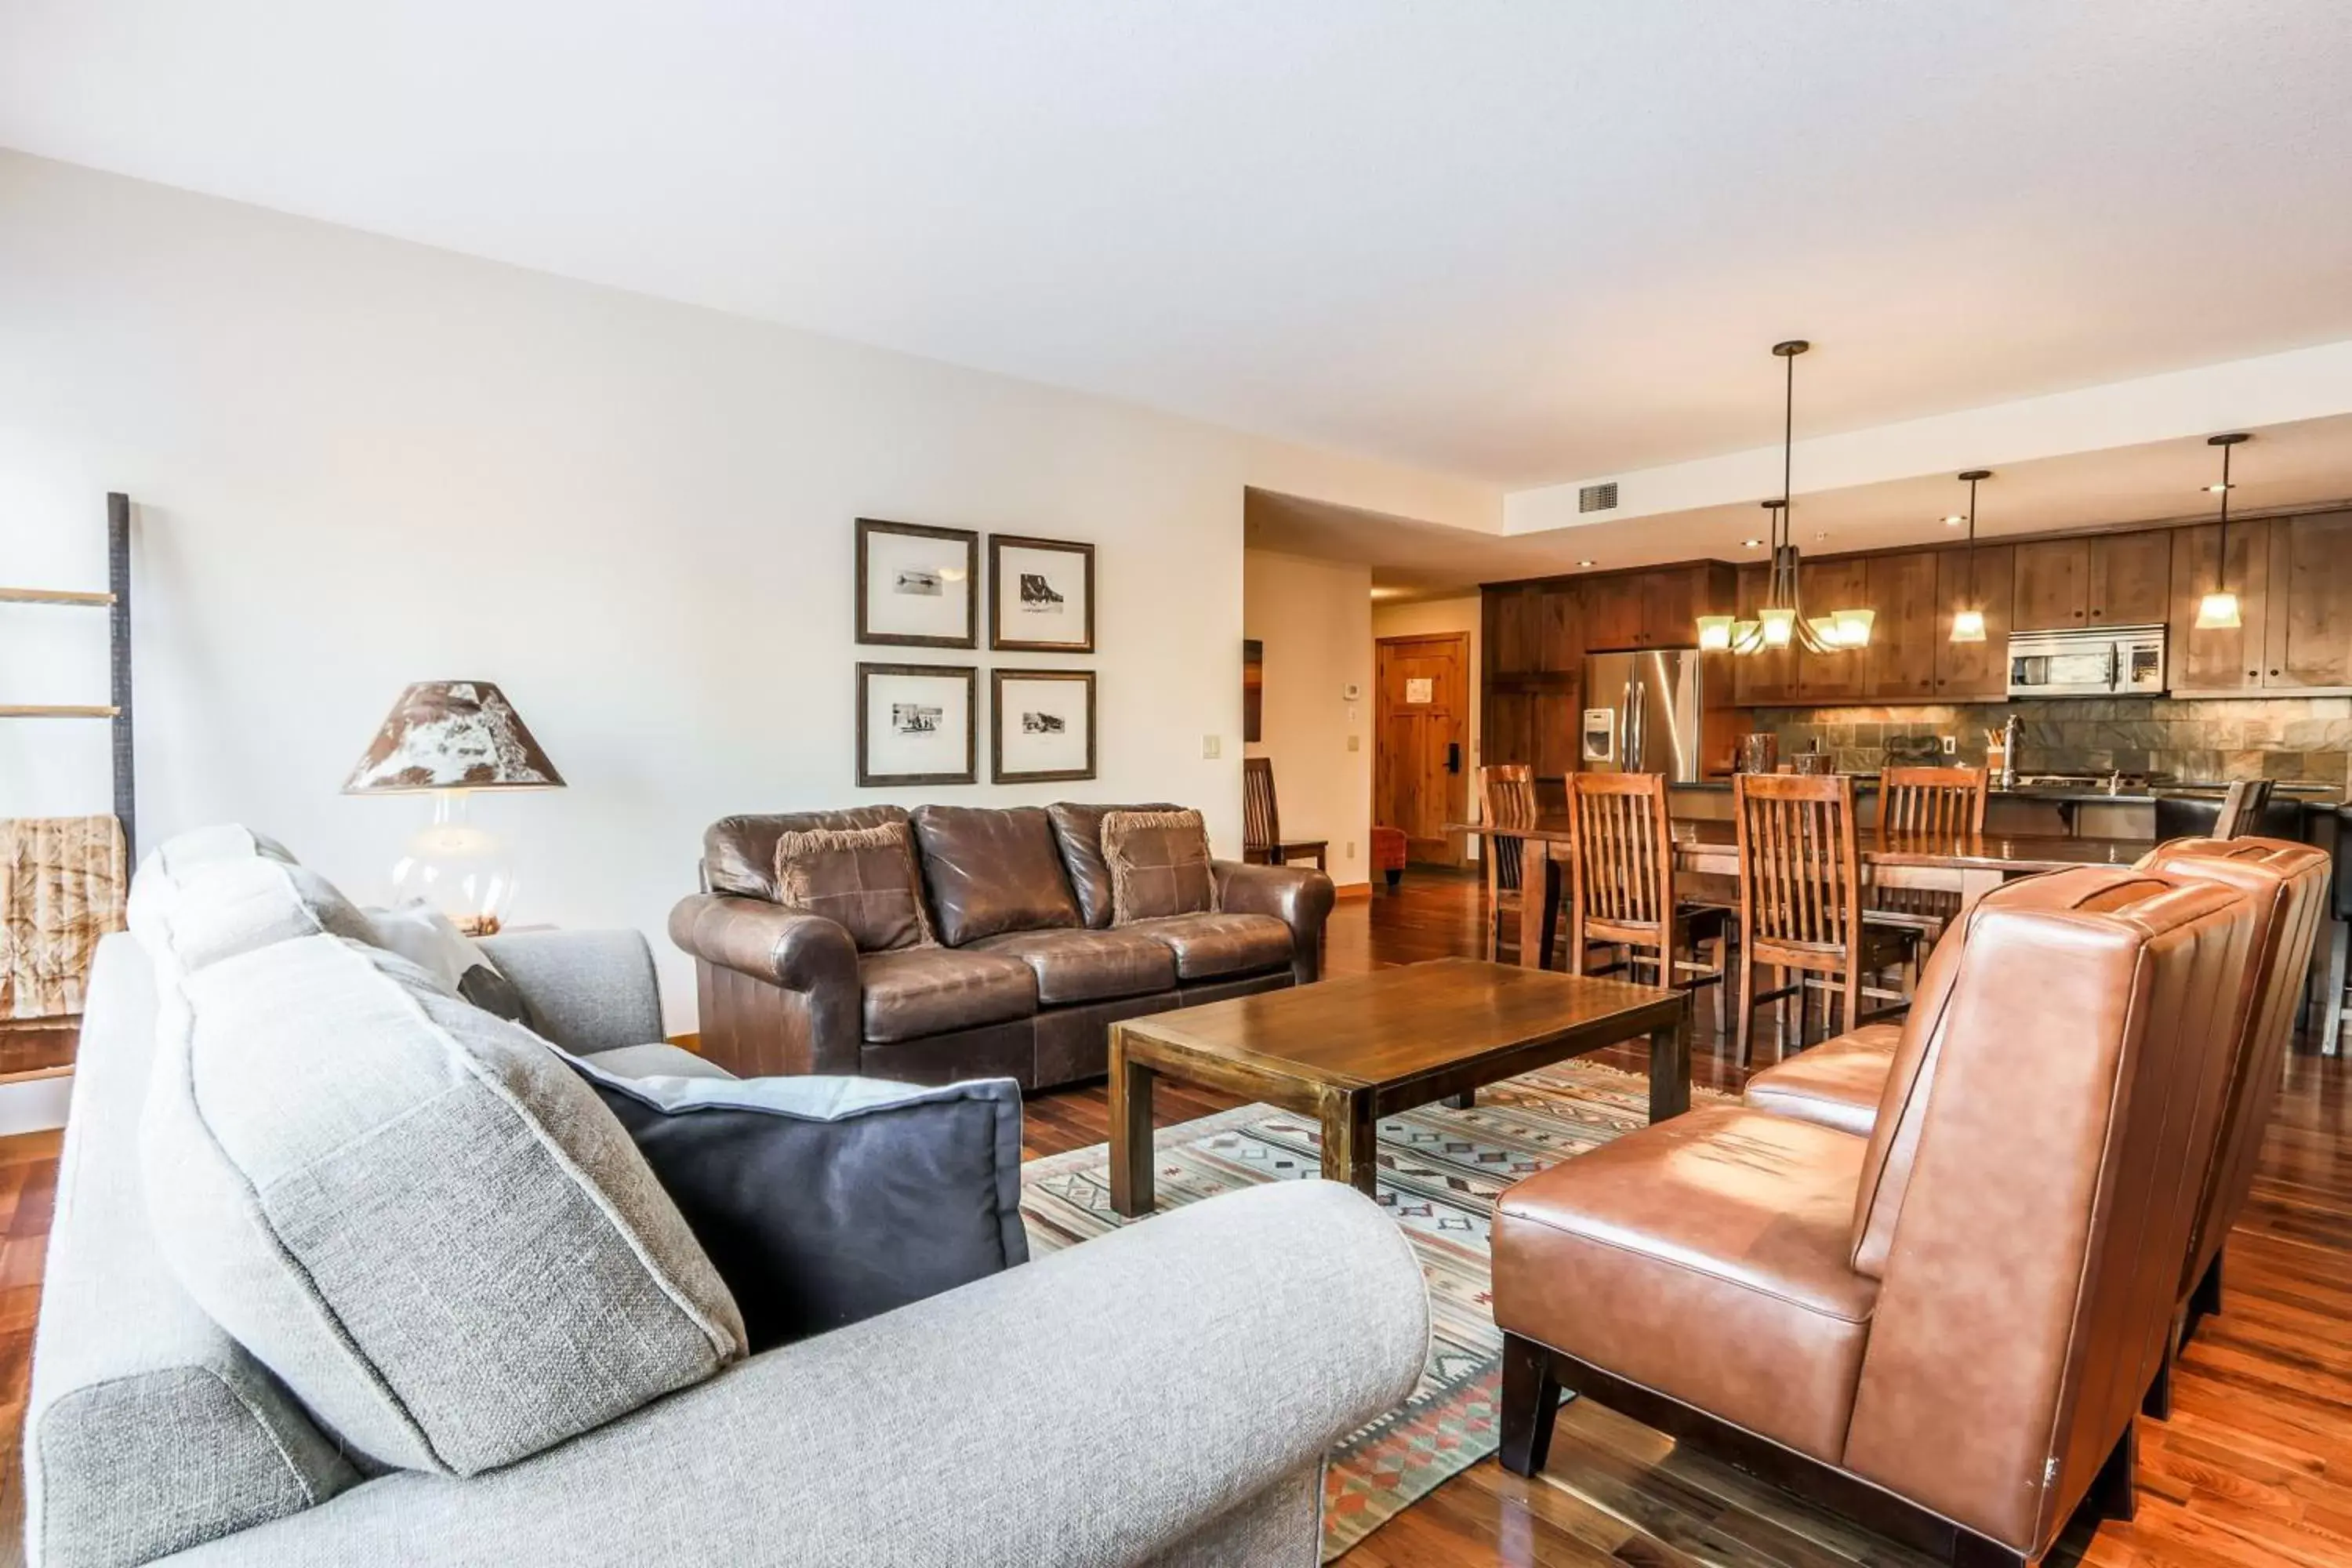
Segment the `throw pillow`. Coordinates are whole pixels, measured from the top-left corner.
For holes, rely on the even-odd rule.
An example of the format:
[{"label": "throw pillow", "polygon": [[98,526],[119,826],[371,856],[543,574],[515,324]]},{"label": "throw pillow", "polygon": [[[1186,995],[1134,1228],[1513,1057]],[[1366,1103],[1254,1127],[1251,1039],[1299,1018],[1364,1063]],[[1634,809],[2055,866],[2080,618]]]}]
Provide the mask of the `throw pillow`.
[{"label": "throw pillow", "polygon": [[774,864],[779,904],[829,919],[847,929],[860,952],[878,952],[935,944],[914,856],[911,831],[906,823],[893,822],[865,828],[789,831],[779,834]]},{"label": "throw pillow", "polygon": [[929,1089],[856,1078],[785,1077],[738,1080],[721,1076],[623,1076],[625,1052],[569,1060],[632,1136],[734,1295],[753,1353],[921,1300],[1027,1260],[1027,1242],[1019,1214],[1022,1098],[1013,1079],[978,1080]]},{"label": "throw pillow", "polygon": [[422,971],[395,955],[323,935],[278,942],[194,973],[164,1000],[139,1152],[155,1240],[187,1293],[352,1449],[379,1465],[467,1477],[530,1456],[711,1375],[742,1352],[742,1321],[724,1284],[625,1131],[545,1041],[443,994]]},{"label": "throw pillow", "polygon": [[244,834],[256,852],[200,859],[171,858],[171,845],[150,858],[134,880],[126,921],[154,965],[160,988],[167,990],[186,974],[262,946],[322,933],[373,944],[375,934],[365,915],[331,884],[267,842]]},{"label": "throw pillow", "polygon": [[497,1016],[538,1030],[521,994],[477,945],[444,914],[419,901],[391,908],[364,910],[376,945],[406,959],[432,977],[441,990]]},{"label": "throw pillow", "polygon": [[1160,812],[1111,811],[1103,817],[1102,848],[1110,870],[1114,924],[1213,910],[1216,908],[1216,889],[1203,819],[1197,810]]},{"label": "throw pillow", "polygon": [[1185,809],[1177,804],[1151,803],[1127,805],[1066,803],[1048,805],[1046,811],[1079,908],[1082,922],[1092,929],[1108,929],[1113,922],[1110,873],[1101,851],[1102,819],[1111,812],[1175,812]]}]

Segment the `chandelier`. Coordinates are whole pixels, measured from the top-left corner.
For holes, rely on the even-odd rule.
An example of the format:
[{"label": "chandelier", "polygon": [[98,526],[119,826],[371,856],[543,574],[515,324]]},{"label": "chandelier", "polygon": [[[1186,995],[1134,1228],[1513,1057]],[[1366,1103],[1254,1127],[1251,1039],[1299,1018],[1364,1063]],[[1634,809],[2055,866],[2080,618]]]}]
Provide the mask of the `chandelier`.
[{"label": "chandelier", "polygon": [[1817,655],[1864,648],[1868,645],[1875,612],[1867,608],[1838,609],[1821,616],[1807,618],[1801,605],[1799,581],[1800,552],[1793,542],[1791,480],[1793,434],[1793,369],[1795,357],[1811,349],[1807,341],[1792,340],[1775,344],[1771,352],[1786,364],[1784,401],[1783,482],[1780,498],[1762,503],[1771,513],[1769,576],[1755,619],[1739,619],[1727,616],[1706,616],[1696,618],[1699,647],[1749,655],[1797,646]]}]

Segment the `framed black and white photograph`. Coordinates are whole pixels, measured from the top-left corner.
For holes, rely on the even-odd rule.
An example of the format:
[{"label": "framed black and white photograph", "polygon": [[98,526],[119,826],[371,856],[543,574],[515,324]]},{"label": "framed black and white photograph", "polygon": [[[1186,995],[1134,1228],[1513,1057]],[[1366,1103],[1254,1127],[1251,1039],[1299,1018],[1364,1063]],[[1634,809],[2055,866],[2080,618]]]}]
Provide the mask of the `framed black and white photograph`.
[{"label": "framed black and white photograph", "polygon": [[856,641],[861,644],[977,648],[979,536],[976,531],[947,529],[861,518],[856,521]]},{"label": "framed black and white photograph", "polygon": [[1097,773],[1095,677],[1091,670],[1000,669],[992,672],[992,780],[999,784],[1094,779]]},{"label": "framed black and white photograph", "polygon": [[1094,545],[1086,543],[994,534],[990,536],[991,607],[991,648],[998,650],[1094,653]]},{"label": "framed black and white photograph", "polygon": [[975,784],[977,670],[970,667],[857,664],[857,784],[861,787]]}]

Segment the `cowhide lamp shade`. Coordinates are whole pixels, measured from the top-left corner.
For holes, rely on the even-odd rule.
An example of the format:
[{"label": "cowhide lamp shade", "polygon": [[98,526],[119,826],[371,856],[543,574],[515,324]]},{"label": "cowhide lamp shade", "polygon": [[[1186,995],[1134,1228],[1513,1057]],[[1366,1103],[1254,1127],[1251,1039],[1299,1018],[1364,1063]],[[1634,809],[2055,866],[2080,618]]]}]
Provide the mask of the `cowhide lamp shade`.
[{"label": "cowhide lamp shade", "polygon": [[487,681],[430,681],[413,684],[404,690],[343,787],[346,794],[562,787],[564,781],[498,686]]}]

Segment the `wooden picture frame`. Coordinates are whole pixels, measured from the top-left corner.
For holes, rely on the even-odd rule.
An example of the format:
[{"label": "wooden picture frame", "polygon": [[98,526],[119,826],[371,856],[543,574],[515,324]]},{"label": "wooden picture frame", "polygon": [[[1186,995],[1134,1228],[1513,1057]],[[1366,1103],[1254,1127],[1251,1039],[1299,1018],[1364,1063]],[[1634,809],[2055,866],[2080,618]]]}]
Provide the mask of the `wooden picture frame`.
[{"label": "wooden picture frame", "polygon": [[[975,667],[860,663],[856,665],[856,785],[861,788],[976,784],[978,670]],[[877,766],[877,745],[884,763],[929,752],[947,761],[947,746],[960,728],[962,741],[961,767]],[[873,721],[877,701],[889,702],[892,713],[878,728]],[[960,726],[950,710],[961,706]],[[929,735],[939,736],[939,744],[925,743]],[[927,696],[937,700],[935,708],[924,700]]]},{"label": "wooden picture frame", "polygon": [[855,637],[860,645],[926,647],[974,649],[978,647],[979,532],[859,517],[856,521]]},{"label": "wooden picture frame", "polygon": [[[1097,755],[1096,672],[1088,669],[997,668],[992,670],[992,782],[997,784],[1092,780],[1097,777]],[[1006,720],[1010,695],[1013,707],[1022,712],[1023,727],[1016,735],[1034,735],[1044,749],[1051,749],[1066,732],[1031,729],[1034,719],[1066,721],[1071,716],[1024,708],[1020,700],[1023,686],[1045,687],[1063,684],[1077,685],[1083,689],[1083,702],[1075,710],[1084,728],[1082,763],[1074,755],[1066,765],[1007,767]],[[1031,749],[1016,739],[1015,751]]]},{"label": "wooden picture frame", "polygon": [[[1094,654],[1096,580],[1093,543],[993,533],[989,538],[990,647],[992,650]],[[1026,627],[1021,623],[1034,616],[1042,625]],[[1074,594],[1083,601],[1074,609],[1067,602]]]}]

